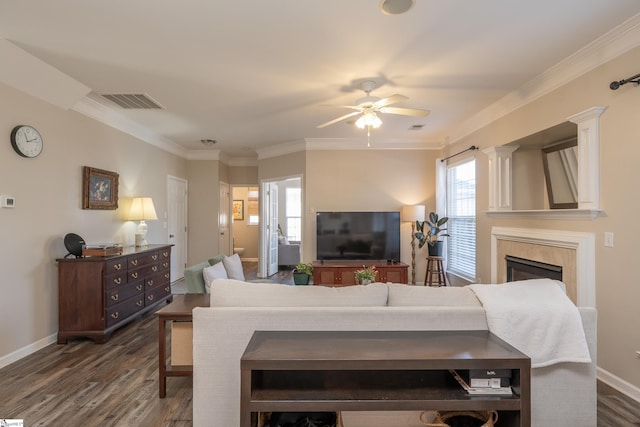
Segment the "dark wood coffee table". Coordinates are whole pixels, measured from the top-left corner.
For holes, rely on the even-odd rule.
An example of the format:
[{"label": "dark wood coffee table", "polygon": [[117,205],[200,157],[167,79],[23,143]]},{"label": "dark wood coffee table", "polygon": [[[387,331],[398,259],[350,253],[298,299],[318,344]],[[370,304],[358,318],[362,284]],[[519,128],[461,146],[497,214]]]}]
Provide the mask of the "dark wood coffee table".
[{"label": "dark wood coffee table", "polygon": [[[531,422],[530,383],[531,359],[487,331],[256,331],[241,358],[241,427],[257,426],[258,412],[343,411],[474,410],[498,410],[501,426],[529,427]],[[449,371],[468,369],[512,369],[511,384],[515,393],[507,396],[470,396],[456,381]]]},{"label": "dark wood coffee table", "polygon": [[175,321],[192,322],[192,310],[196,307],[208,307],[210,304],[210,294],[184,294],[182,295],[174,295],[172,302],[156,312],[159,320],[159,397],[163,399],[166,395],[166,378],[183,376],[190,377],[193,375],[193,367],[189,365],[173,366],[167,363],[167,346],[166,339],[167,331],[166,327],[167,321]]}]

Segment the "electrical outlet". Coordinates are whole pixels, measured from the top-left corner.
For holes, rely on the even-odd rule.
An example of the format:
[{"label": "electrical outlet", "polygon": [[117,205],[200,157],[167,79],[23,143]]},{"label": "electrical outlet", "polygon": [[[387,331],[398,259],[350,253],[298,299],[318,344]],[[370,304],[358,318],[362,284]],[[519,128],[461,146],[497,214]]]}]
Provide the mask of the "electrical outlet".
[{"label": "electrical outlet", "polygon": [[614,245],[614,236],[613,232],[605,232],[604,235],[604,246],[607,247],[613,247]]}]

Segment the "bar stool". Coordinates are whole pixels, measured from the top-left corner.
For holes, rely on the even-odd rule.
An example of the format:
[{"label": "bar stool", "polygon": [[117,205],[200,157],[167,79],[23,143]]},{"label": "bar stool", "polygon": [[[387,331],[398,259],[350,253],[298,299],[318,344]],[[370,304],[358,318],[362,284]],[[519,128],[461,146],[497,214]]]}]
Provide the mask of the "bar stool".
[{"label": "bar stool", "polygon": [[427,256],[427,262],[426,273],[424,285],[427,286],[434,286],[434,275],[437,279],[435,286],[448,286],[443,264],[443,257],[437,256]]}]

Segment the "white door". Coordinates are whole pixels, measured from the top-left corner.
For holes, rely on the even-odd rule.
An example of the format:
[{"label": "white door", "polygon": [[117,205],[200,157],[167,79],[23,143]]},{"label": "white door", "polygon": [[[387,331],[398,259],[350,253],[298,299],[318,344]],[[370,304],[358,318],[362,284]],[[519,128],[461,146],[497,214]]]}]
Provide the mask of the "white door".
[{"label": "white door", "polygon": [[268,223],[269,246],[268,251],[269,256],[268,263],[268,276],[275,275],[278,271],[278,188],[277,184],[273,182],[269,184],[268,201],[269,210]]},{"label": "white door", "polygon": [[230,186],[228,183],[220,182],[220,186],[219,229],[220,236],[219,241],[219,254],[231,255],[231,244],[229,220],[231,208]]},{"label": "white door", "polygon": [[177,280],[183,277],[183,272],[187,262],[187,213],[188,205],[187,181],[183,179],[172,176],[168,176],[167,184],[168,192],[168,197],[167,201],[168,207],[167,220],[168,242],[173,245],[172,250],[170,271],[171,281]]}]

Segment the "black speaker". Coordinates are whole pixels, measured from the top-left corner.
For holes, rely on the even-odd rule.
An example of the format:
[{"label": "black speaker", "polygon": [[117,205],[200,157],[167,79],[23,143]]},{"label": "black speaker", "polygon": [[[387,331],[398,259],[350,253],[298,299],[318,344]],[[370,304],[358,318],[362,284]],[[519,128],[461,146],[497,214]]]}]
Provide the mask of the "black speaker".
[{"label": "black speaker", "polygon": [[82,253],[83,245],[85,245],[85,240],[78,235],[73,233],[68,233],[64,239],[64,244],[69,253],[64,257],[66,258],[73,254],[76,257],[81,257]]}]

